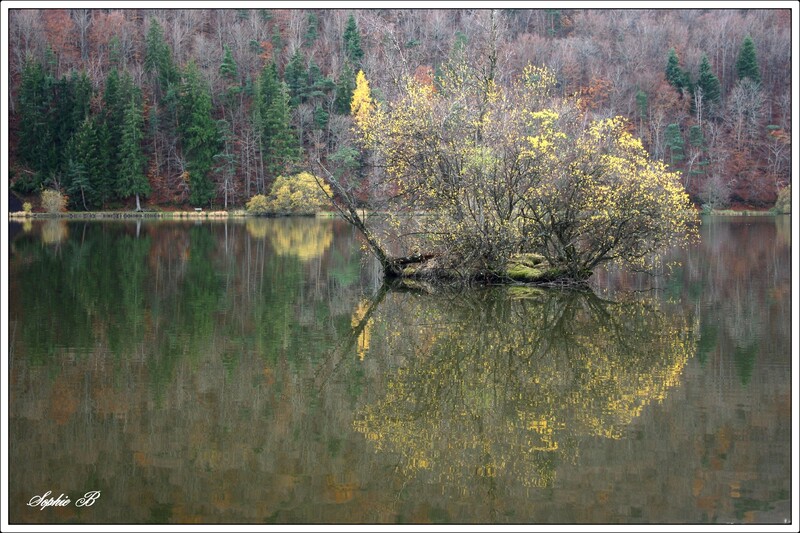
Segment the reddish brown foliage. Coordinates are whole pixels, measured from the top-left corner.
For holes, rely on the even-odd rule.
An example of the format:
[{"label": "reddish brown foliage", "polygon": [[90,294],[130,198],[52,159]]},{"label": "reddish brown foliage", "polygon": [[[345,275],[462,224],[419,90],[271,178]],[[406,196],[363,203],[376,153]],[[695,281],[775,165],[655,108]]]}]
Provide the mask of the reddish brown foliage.
[{"label": "reddish brown foliage", "polygon": [[[415,81],[421,85],[426,86],[434,86],[434,70],[431,66],[427,65],[421,65],[416,68],[414,75]],[[435,86],[434,89],[435,92]]]},{"label": "reddish brown foliage", "polygon": [[51,9],[43,11],[43,19],[48,42],[54,53],[61,59],[69,61],[74,61],[79,57],[79,52],[76,43],[75,29],[74,24],[68,13],[65,9]]}]

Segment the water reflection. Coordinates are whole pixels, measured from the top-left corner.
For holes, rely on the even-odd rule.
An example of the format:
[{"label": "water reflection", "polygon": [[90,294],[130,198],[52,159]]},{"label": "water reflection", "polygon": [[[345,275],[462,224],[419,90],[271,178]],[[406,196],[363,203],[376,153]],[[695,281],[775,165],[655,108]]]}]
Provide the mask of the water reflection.
[{"label": "water reflection", "polygon": [[333,239],[332,225],[328,224],[321,224],[312,218],[281,218],[276,220],[260,218],[246,220],[246,225],[248,233],[255,238],[269,239],[276,253],[280,255],[293,255],[304,261],[322,256],[331,244]]},{"label": "water reflection", "polygon": [[51,219],[45,221],[42,226],[41,233],[42,242],[49,245],[59,244],[66,238],[68,233],[66,221],[57,219]]},{"label": "water reflection", "polygon": [[[791,353],[789,244],[778,223],[704,225],[703,242],[686,253],[679,268],[655,290],[625,299],[604,289],[637,287],[639,282],[614,273],[598,275],[598,296],[511,287],[426,295],[379,288],[377,272],[362,263],[358,239],[347,225],[332,220],[212,222],[208,223],[124,223],[68,222],[57,245],[46,244],[42,222],[15,234],[9,266],[9,510],[12,521],[23,523],[356,523],[463,522],[476,523],[781,522],[788,514],[791,437]],[[102,489],[102,501],[91,510],[29,508],[24,503],[45,490],[74,495]],[[290,253],[280,237],[284,233],[304,253]]]},{"label": "water reflection", "polygon": [[663,312],[652,299],[641,298],[617,303],[601,300],[592,293],[513,288],[506,290],[478,290],[456,295],[418,297],[412,294],[390,294],[375,318],[374,330],[380,330],[385,343],[366,357],[391,357],[397,366],[382,383],[383,397],[359,410],[354,426],[378,451],[400,455],[400,469],[407,477],[421,474],[451,486],[455,493],[463,493],[480,486],[481,478],[496,478],[506,484],[539,487],[553,486],[556,464],[574,460],[576,439],[588,436],[621,438],[631,421],[650,403],[663,400],[669,389],[679,386],[681,373],[695,351],[693,320],[683,315]]}]

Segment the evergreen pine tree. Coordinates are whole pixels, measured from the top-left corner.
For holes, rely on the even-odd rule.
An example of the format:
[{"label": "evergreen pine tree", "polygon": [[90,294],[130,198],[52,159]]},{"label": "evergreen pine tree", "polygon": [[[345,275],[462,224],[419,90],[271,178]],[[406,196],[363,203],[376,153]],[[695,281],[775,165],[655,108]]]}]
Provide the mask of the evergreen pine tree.
[{"label": "evergreen pine tree", "polygon": [[126,72],[120,77],[116,69],[112,69],[107,77],[103,98],[104,110],[103,116],[107,131],[109,175],[109,189],[116,195],[120,189],[114,182],[119,178],[122,165],[122,152],[116,148],[122,145],[123,129],[126,111],[131,98],[135,97],[136,93],[131,76]]},{"label": "evergreen pine tree", "polygon": [[327,126],[329,119],[329,114],[321,105],[317,105],[314,109],[313,118],[315,129],[323,129]]},{"label": "evergreen pine tree", "polygon": [[228,46],[225,44],[223,57],[219,71],[223,79],[226,80],[227,85],[224,97],[226,105],[236,106],[237,96],[241,93],[242,89],[238,79],[238,67]]},{"label": "evergreen pine tree", "polygon": [[334,104],[334,109],[336,113],[346,115],[350,113],[350,104],[353,92],[355,88],[355,74],[349,64],[345,63],[336,85]]},{"label": "evergreen pine tree", "polygon": [[718,104],[720,100],[721,94],[720,82],[716,75],[711,70],[711,66],[705,53],[702,57],[697,84],[702,90],[705,101],[708,103]]},{"label": "evergreen pine tree", "polygon": [[283,41],[279,26],[276,23],[273,27],[273,33],[272,31],[271,41],[273,49],[273,57],[280,57],[282,53],[284,44]]},{"label": "evergreen pine tree", "polygon": [[66,147],[76,130],[75,115],[74,116],[75,105],[74,84],[64,76],[56,84],[52,110],[49,119],[54,131],[51,149],[55,152],[55,172],[59,174],[66,174],[67,166],[67,152]]},{"label": "evergreen pine tree", "polygon": [[268,156],[266,167],[268,174],[273,177],[292,172],[291,165],[298,159],[299,151],[298,141],[295,134],[290,125],[289,100],[288,89],[284,83],[280,83],[278,96],[268,110],[265,120],[267,127],[271,129],[271,133],[269,137]]},{"label": "evergreen pine tree", "polygon": [[711,70],[711,65],[708,61],[708,57],[704,53],[700,65],[700,73],[697,79],[697,86],[703,89],[703,96],[708,103],[719,104],[721,93],[719,79]]},{"label": "evergreen pine tree", "polygon": [[684,159],[684,142],[680,127],[678,124],[672,123],[667,126],[665,133],[665,139],[667,147],[669,151],[670,163],[674,165],[680,162]]},{"label": "evergreen pine tree", "polygon": [[259,80],[259,85],[257,93],[257,109],[254,115],[254,124],[260,133],[259,138],[265,169],[268,176],[273,178],[288,171],[290,164],[298,158],[299,152],[298,141],[290,125],[290,114],[288,89],[285,83],[280,82],[275,64],[271,62],[264,70]]},{"label": "evergreen pine tree", "polygon": [[97,195],[97,201],[100,207],[113,198],[114,194],[114,189],[115,175],[112,167],[113,153],[117,153],[116,146],[111,145],[109,128],[105,121],[102,117],[93,117],[95,140],[97,151],[95,168],[95,172],[91,177],[94,189]]},{"label": "evergreen pine tree", "polygon": [[361,47],[361,38],[354,16],[350,13],[343,36],[344,43],[345,57],[354,65],[358,66],[364,54],[363,50]]},{"label": "evergreen pine tree", "polygon": [[67,170],[66,191],[74,208],[87,210],[100,207],[102,203],[104,180],[107,168],[104,150],[96,130],[96,124],[92,117],[86,117],[68,145],[67,154]]},{"label": "evergreen pine tree", "polygon": [[307,17],[307,28],[306,32],[304,36],[303,45],[307,48],[312,46],[316,40],[318,36],[318,30],[319,20],[316,14],[312,12],[310,12]]},{"label": "evergreen pine tree", "polygon": [[116,183],[117,193],[120,198],[136,197],[136,207],[137,211],[141,210],[140,196],[147,196],[150,192],[149,184],[144,172],[144,167],[146,160],[141,145],[143,137],[143,123],[142,108],[137,102],[135,96],[131,95],[125,108],[122,129],[122,139],[119,147],[120,157],[120,166],[118,170],[118,178]]},{"label": "evergreen pine tree", "polygon": [[230,82],[236,82],[238,78],[238,68],[228,45],[225,45],[223,59],[219,71],[223,78]]},{"label": "evergreen pine tree", "polygon": [[66,179],[67,183],[65,187],[69,200],[73,207],[87,211],[90,209],[91,201],[87,202],[87,197],[92,195],[91,187],[87,172],[84,164],[74,157],[69,157],[67,164],[67,168]]},{"label": "evergreen pine tree", "polygon": [[688,136],[690,145],[696,148],[702,148],[705,142],[703,132],[701,126],[695,124],[690,127]]},{"label": "evergreen pine tree", "polygon": [[755,46],[751,37],[747,36],[742,43],[736,63],[736,71],[739,79],[749,78],[755,82],[760,84],[761,78],[759,66],[757,60]]},{"label": "evergreen pine tree", "polygon": [[667,65],[665,71],[665,76],[667,81],[671,85],[682,95],[684,90],[691,92],[691,84],[689,74],[679,66],[679,59],[674,48],[672,48],[669,53]]},{"label": "evergreen pine tree", "polygon": [[30,166],[34,173],[32,177],[19,179],[15,184],[16,189],[26,193],[36,190],[49,175],[55,170],[56,162],[51,150],[54,142],[54,133],[51,120],[51,107],[54,79],[47,74],[43,65],[29,57],[23,68],[19,94],[19,107],[20,127],[19,152],[21,161]]},{"label": "evergreen pine tree", "polygon": [[73,71],[72,82],[74,94],[73,120],[74,124],[79,125],[90,115],[90,104],[93,93],[91,82],[85,71],[81,71],[79,75]]},{"label": "evergreen pine tree", "polygon": [[180,130],[190,178],[190,203],[196,206],[209,204],[215,197],[214,187],[210,174],[214,164],[214,156],[218,153],[219,139],[216,124],[211,115],[212,107],[211,98],[209,89],[201,79],[196,64],[192,61],[186,66],[180,97]]},{"label": "evergreen pine tree", "polygon": [[178,72],[173,62],[171,51],[164,37],[163,29],[160,24],[155,18],[151,18],[149,27],[145,42],[145,59],[144,64],[146,72],[151,72],[155,74],[157,82],[157,86],[163,95],[170,85],[177,82]]},{"label": "evergreen pine tree", "polygon": [[308,66],[308,80],[304,96],[305,100],[312,100],[322,98],[331,93],[335,88],[335,84],[330,78],[323,76],[322,72],[319,66],[311,59]]},{"label": "evergreen pine tree", "polygon": [[[692,99],[691,106],[692,112],[698,112],[698,121],[702,120],[702,112],[713,116],[713,114],[720,104],[721,90],[719,79],[713,73],[709,62],[707,56],[703,54],[699,71],[698,79],[692,92]],[[701,108],[697,108],[698,98],[700,98]]]},{"label": "evergreen pine tree", "polygon": [[287,85],[289,93],[291,107],[297,107],[303,101],[307,90],[307,80],[308,74],[304,65],[304,58],[298,49],[293,55],[290,61],[285,68],[284,79]]}]

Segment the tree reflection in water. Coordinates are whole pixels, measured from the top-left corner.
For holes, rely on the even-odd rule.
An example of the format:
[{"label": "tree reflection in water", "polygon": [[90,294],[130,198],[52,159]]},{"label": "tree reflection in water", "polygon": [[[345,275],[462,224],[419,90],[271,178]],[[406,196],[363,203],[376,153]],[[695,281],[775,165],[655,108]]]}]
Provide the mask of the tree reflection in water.
[{"label": "tree reflection in water", "polygon": [[330,246],[333,240],[333,233],[331,224],[321,224],[313,218],[295,218],[272,219],[264,218],[250,218],[246,220],[246,228],[251,237],[258,239],[263,239],[268,237],[276,253],[282,256],[288,255],[298,257],[302,262],[321,257]]},{"label": "tree reflection in water", "polygon": [[539,487],[553,486],[558,463],[575,460],[577,438],[591,437],[620,438],[646,405],[663,400],[670,389],[679,385],[681,374],[689,358],[695,354],[694,325],[682,314],[671,314],[659,308],[655,301],[640,296],[613,303],[586,292],[565,292],[522,287],[476,290],[421,298],[412,293],[389,292],[385,304],[372,313],[370,327],[380,331],[386,344],[374,347],[368,357],[389,357],[396,367],[386,375],[382,396],[359,410],[353,425],[373,446],[376,452],[399,455],[398,473],[407,478],[422,476],[429,482],[446,484],[461,494],[482,481],[498,482],[506,477],[509,484]]}]

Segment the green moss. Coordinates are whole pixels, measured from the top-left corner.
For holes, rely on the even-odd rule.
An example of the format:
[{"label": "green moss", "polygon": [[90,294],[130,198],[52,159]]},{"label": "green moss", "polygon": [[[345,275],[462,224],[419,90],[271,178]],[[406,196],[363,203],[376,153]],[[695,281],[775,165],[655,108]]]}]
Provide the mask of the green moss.
[{"label": "green moss", "polygon": [[563,276],[564,272],[560,269],[554,268],[546,262],[544,257],[540,255],[531,253],[519,254],[514,256],[508,261],[506,270],[504,276],[518,282],[532,283],[553,281]]},{"label": "green moss", "polygon": [[551,267],[545,263],[541,263],[535,266],[528,266],[515,262],[510,262],[506,270],[506,276],[515,281],[529,283],[544,282],[553,281],[563,276],[563,271],[559,269]]},{"label": "green moss", "polygon": [[545,262],[545,258],[540,255],[532,253],[526,253],[524,254],[517,254],[513,256],[510,262],[529,267],[534,267],[541,264]]}]

